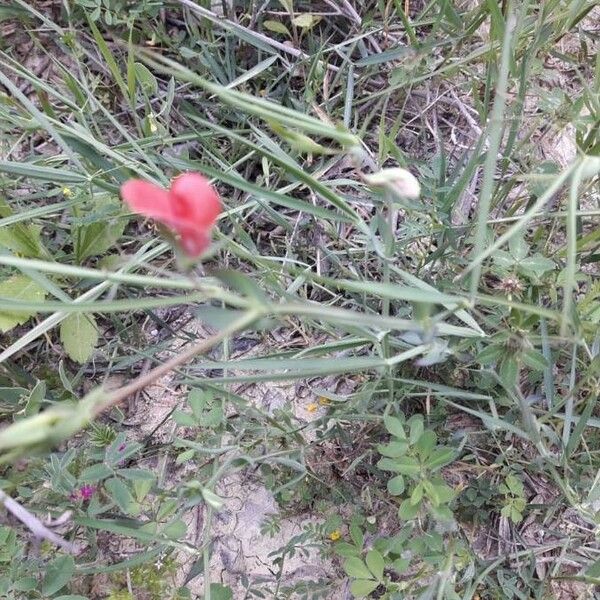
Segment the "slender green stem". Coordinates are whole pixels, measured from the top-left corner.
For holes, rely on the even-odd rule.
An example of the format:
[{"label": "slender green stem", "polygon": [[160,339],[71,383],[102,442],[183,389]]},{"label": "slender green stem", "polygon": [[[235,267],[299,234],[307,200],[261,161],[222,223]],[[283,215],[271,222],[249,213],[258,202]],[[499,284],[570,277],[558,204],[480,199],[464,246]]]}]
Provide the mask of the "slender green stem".
[{"label": "slender green stem", "polygon": [[577,220],[576,213],[578,205],[578,192],[582,178],[583,164],[574,172],[571,183],[569,197],[568,212],[566,221],[567,237],[567,257],[563,289],[563,304],[561,324],[561,335],[565,335],[570,318],[571,309],[573,301],[572,295],[575,284],[576,272],[577,267],[576,263],[577,251]]},{"label": "slender green stem", "polygon": [[[394,256],[395,244],[395,222],[396,210],[391,196],[388,192],[386,195],[386,216],[387,238],[385,241],[385,256],[383,260],[383,281],[384,285],[390,285],[391,281],[391,275],[390,264]],[[394,389],[393,366],[388,366],[387,371],[388,398],[390,405],[394,400]],[[391,355],[390,338],[389,340],[390,332],[385,333],[382,342],[382,348],[385,359],[389,359]],[[390,317],[390,297],[384,296],[382,303],[382,313],[385,318]]]},{"label": "slender green stem", "polygon": [[206,515],[204,525],[205,535],[206,538],[203,545],[203,560],[204,582],[204,600],[211,600],[211,593],[210,586],[211,588],[210,575],[210,535],[212,526],[213,508],[207,502],[206,507]]},{"label": "slender green stem", "polygon": [[[489,123],[489,143],[485,159],[484,172],[478,211],[478,220],[475,235],[475,243],[472,254],[474,258],[478,258],[482,253],[485,247],[487,234],[487,226],[494,188],[496,167],[498,160],[498,155],[502,139],[504,110],[505,105],[510,65],[509,65],[512,48],[512,36],[516,25],[514,17],[509,7],[509,12],[506,22],[502,48],[502,52],[495,97]],[[473,301],[477,292],[481,275],[481,262],[473,263],[470,285],[470,294]]]}]

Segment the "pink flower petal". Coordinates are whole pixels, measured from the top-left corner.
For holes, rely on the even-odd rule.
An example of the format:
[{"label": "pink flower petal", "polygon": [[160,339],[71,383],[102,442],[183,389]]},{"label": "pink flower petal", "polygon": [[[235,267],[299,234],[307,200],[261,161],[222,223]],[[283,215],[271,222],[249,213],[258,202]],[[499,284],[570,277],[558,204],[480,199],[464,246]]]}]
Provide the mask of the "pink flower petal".
[{"label": "pink flower petal", "polygon": [[173,210],[171,199],[169,192],[156,185],[142,180],[133,179],[128,181],[121,186],[121,195],[132,211],[150,218],[156,219],[167,224],[173,222],[175,216]]},{"label": "pink flower petal", "polygon": [[180,245],[186,254],[191,257],[198,257],[211,245],[211,238],[210,233],[202,230],[189,230],[181,234]]},{"label": "pink flower petal", "polygon": [[122,185],[121,190],[122,197],[132,211],[154,219],[166,225],[179,235],[181,248],[191,257],[197,257],[209,247],[211,242],[211,230],[221,210],[221,204],[218,194],[205,177],[197,173],[185,173],[174,180],[169,191],[143,180],[131,180]]},{"label": "pink flower petal", "polygon": [[208,228],[212,227],[221,211],[221,203],[217,193],[205,177],[197,173],[185,173],[176,178],[172,183],[170,192],[174,195],[173,202],[173,209],[175,216],[181,219],[185,219],[196,226]]}]

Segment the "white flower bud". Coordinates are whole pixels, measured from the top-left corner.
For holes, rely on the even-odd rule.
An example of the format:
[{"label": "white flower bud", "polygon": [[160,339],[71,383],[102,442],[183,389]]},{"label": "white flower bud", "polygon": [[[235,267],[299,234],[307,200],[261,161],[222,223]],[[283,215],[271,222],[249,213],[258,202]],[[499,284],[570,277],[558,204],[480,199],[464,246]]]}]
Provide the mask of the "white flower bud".
[{"label": "white flower bud", "polygon": [[366,175],[365,180],[371,187],[381,187],[386,189],[398,196],[408,199],[417,199],[420,195],[420,184],[414,175],[405,169],[397,167],[385,169],[373,174]]}]

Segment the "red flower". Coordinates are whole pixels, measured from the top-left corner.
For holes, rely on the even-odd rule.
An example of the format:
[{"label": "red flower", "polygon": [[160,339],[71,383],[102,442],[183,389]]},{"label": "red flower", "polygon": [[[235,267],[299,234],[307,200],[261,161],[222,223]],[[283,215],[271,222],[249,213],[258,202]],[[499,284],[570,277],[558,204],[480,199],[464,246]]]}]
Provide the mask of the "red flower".
[{"label": "red flower", "polygon": [[217,193],[205,177],[197,173],[185,173],[173,180],[170,190],[166,190],[152,183],[136,179],[130,180],[121,186],[121,195],[132,211],[161,222],[179,235],[181,248],[191,257],[197,257],[207,249],[211,242],[211,231],[221,210],[221,203]]}]

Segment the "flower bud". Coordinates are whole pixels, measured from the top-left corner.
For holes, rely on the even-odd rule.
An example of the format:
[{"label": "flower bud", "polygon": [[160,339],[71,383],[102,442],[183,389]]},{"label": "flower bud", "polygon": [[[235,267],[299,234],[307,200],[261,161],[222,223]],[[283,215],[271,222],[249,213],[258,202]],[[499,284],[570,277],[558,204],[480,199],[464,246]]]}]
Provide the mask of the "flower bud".
[{"label": "flower bud", "polygon": [[365,180],[370,186],[375,187],[383,188],[402,198],[409,199],[417,199],[420,195],[420,184],[414,175],[407,170],[402,168],[397,167],[393,168],[383,169],[377,173],[366,175]]}]

